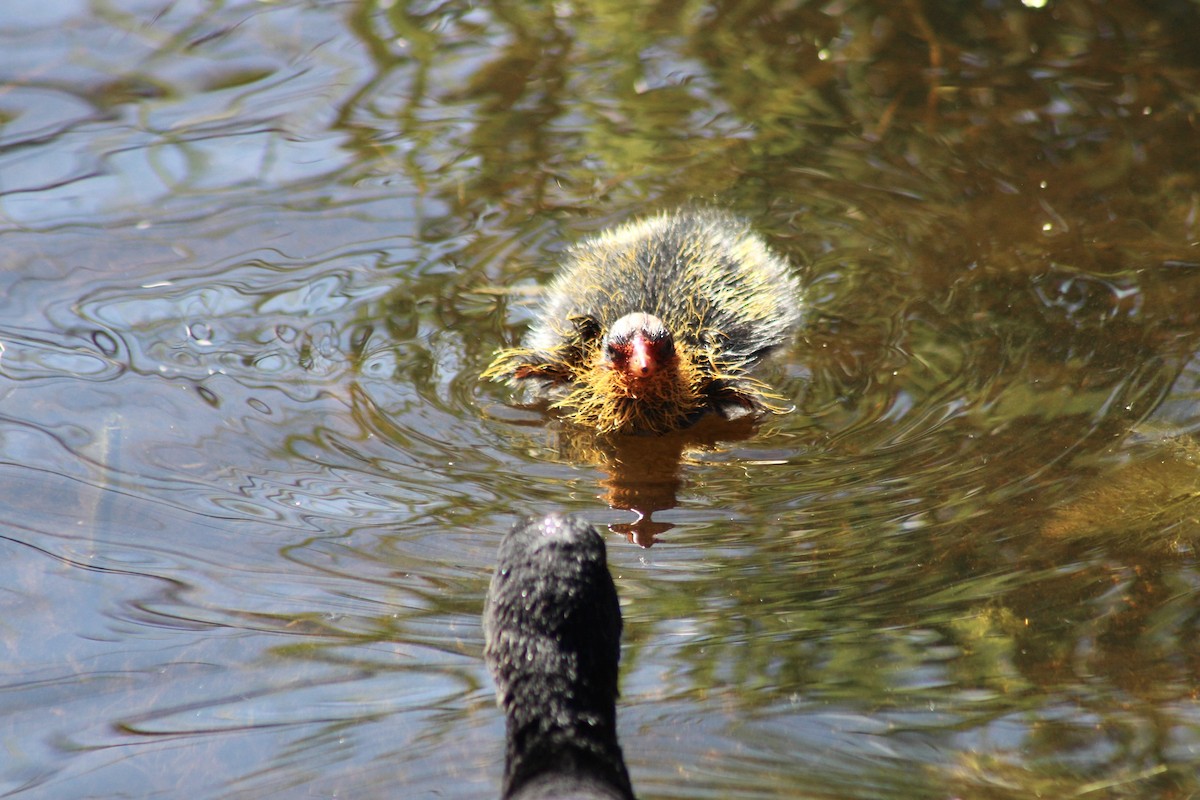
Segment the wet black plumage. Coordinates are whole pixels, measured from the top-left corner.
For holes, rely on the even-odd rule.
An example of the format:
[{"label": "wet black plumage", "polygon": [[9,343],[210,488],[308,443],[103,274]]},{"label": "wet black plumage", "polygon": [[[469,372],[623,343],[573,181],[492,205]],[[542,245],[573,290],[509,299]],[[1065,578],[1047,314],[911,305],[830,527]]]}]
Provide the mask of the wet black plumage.
[{"label": "wet black plumage", "polygon": [[485,658],[496,682],[498,701],[505,714],[507,746],[503,795],[504,799],[573,798],[580,800],[631,800],[633,795],[616,731],[616,698],[622,622],[616,591],[607,567],[604,541],[590,525],[572,518],[551,516],[519,523],[503,539],[484,610]]}]

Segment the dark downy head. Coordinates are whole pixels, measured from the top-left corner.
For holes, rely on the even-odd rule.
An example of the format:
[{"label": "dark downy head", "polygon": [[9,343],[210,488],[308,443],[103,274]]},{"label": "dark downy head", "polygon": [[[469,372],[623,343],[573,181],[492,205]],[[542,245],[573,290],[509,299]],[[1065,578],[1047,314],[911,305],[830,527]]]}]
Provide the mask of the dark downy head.
[{"label": "dark downy head", "polygon": [[625,313],[609,326],[607,333],[589,351],[571,391],[551,407],[569,409],[571,418],[588,424],[605,433],[663,433],[685,427],[690,419],[700,412],[705,402],[703,388],[706,378],[691,349],[678,347],[671,332],[659,317],[645,312]]},{"label": "dark downy head", "polygon": [[651,314],[637,312],[624,315],[613,323],[605,339],[603,356],[610,367],[624,374],[625,378],[632,383],[649,378],[663,370],[673,368],[676,360],[676,350],[673,336],[661,320]]},{"label": "dark downy head", "polygon": [[580,800],[632,800],[633,794],[617,737],[615,707],[620,650],[621,618],[617,594],[607,567],[604,541],[588,523],[566,517],[549,516],[518,523],[504,538],[484,609],[485,658],[497,685],[498,702],[505,714],[507,746],[503,795],[504,799],[573,798]]}]

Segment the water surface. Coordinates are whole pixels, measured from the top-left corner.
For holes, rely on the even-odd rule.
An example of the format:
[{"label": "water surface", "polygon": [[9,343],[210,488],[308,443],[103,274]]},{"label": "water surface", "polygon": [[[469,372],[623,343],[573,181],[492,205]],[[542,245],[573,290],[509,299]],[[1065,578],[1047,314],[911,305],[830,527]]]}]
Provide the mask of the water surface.
[{"label": "water surface", "polygon": [[[498,540],[518,514],[569,510],[603,527],[626,618],[620,723],[633,781],[642,798],[1184,798],[1200,792],[1196,543],[1200,530],[1200,168],[1196,5],[1187,2],[936,5],[917,3],[522,4],[18,2],[0,20],[0,466],[5,514],[0,529],[0,794],[24,797],[493,797],[499,789],[503,728],[482,661],[479,616]],[[763,372],[797,407],[752,429],[613,443],[562,427],[477,379],[495,350],[520,338],[564,246],[607,225],[681,203],[718,203],[747,217],[805,276],[809,324]]]}]

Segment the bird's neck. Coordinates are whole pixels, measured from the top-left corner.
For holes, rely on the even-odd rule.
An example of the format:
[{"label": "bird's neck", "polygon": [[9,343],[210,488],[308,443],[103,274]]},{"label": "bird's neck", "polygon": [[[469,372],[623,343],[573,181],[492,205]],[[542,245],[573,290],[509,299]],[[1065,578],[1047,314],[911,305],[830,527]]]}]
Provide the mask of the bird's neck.
[{"label": "bird's neck", "polygon": [[662,433],[682,427],[704,407],[703,388],[706,378],[687,353],[681,352],[653,375],[643,379],[632,379],[597,358],[579,377],[574,390],[557,405],[568,410],[573,420],[608,432],[637,433]]},{"label": "bird's neck", "polygon": [[523,675],[511,684],[505,702],[507,733],[507,748],[503,797],[510,797],[527,785],[553,775],[555,781],[594,778],[590,783],[614,786],[613,798],[633,798],[632,789],[616,733],[615,691],[587,685],[584,680],[571,680],[579,673],[574,664],[565,664],[541,673]]}]

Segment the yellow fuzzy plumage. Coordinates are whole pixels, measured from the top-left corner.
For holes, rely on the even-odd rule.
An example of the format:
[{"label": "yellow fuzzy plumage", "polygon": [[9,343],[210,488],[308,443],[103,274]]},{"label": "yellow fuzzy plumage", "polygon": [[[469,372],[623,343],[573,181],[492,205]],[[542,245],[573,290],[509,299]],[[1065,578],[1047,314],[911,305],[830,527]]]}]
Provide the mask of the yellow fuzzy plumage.
[{"label": "yellow fuzzy plumage", "polygon": [[[567,264],[551,286],[538,321],[521,346],[500,351],[482,377],[535,387],[566,420],[607,433],[660,434],[687,427],[711,410],[730,417],[759,412],[782,413],[789,408],[782,397],[746,373],[765,353],[785,341],[801,318],[799,286],[787,265],[741,222],[722,212],[693,210],[658,216],[624,225],[578,244],[567,253]],[[606,355],[607,338],[618,320],[636,312],[659,320],[674,343],[673,354],[648,377],[635,377],[616,367]]]}]

